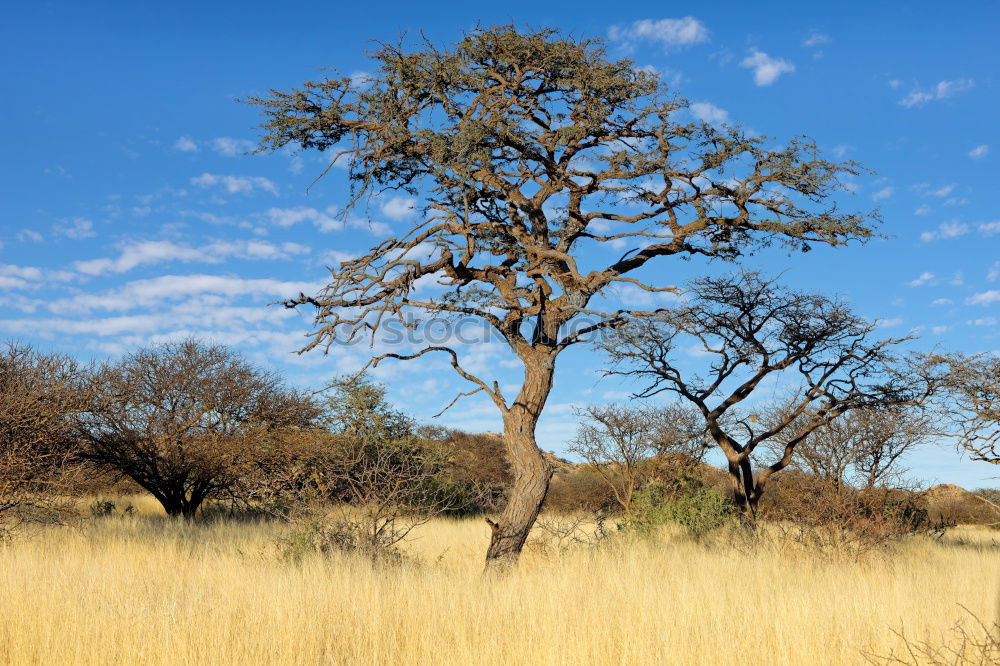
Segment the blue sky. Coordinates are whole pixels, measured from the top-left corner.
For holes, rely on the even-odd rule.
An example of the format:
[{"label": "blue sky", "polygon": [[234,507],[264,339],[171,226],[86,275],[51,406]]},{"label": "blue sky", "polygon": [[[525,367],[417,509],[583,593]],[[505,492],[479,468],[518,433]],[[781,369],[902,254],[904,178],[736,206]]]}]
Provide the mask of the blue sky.
[{"label": "blue sky", "polygon": [[[918,346],[977,352],[1000,350],[1000,215],[994,193],[1000,147],[996,42],[1000,5],[984,2],[953,3],[945,11],[938,3],[719,3],[684,6],[654,3],[509,2],[494,10],[471,3],[364,3],[315,5],[297,15],[272,3],[198,3],[38,2],[13,5],[0,26],[0,98],[4,156],[0,168],[0,335],[88,358],[107,358],[148,343],[194,334],[236,346],[258,363],[278,368],[299,384],[314,387],[362,362],[369,350],[359,346],[297,356],[309,318],[266,303],[322,285],[326,265],[359,252],[414,220],[406,200],[383,197],[344,221],[334,214],[345,201],[344,173],[336,169],[306,193],[306,187],[327,165],[317,154],[245,155],[257,137],[255,111],[234,99],[297,85],[330,65],[347,74],[365,72],[372,39],[391,40],[403,32],[449,43],[478,23],[557,27],[573,34],[606,38],[610,52],[654,69],[692,104],[691,113],[707,121],[737,123],[778,140],[808,134],[832,157],[857,160],[878,173],[852,182],[851,207],[882,210],[887,238],[846,249],[795,255],[769,251],[747,262],[796,286],[844,296],[869,318],[882,320],[885,335],[919,334]],[[559,452],[574,429],[573,405],[623,398],[631,387],[598,377],[601,358],[582,348],[560,358],[556,387],[538,435],[543,447]],[[423,420],[440,410],[461,385],[439,361],[381,367],[395,401]],[[990,465],[963,462],[947,447],[927,448],[909,462],[916,477],[971,486],[992,485]],[[499,430],[493,406],[475,397],[454,407],[440,421],[469,430]],[[469,364],[513,387],[517,377],[501,345],[478,345],[465,350]],[[675,284],[705,267],[677,262],[657,268],[664,283]]]}]

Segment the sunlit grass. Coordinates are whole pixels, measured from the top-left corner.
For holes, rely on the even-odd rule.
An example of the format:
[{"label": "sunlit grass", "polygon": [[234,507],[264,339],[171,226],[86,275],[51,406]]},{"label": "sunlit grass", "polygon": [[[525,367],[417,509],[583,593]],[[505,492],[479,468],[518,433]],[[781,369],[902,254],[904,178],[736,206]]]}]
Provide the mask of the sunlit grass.
[{"label": "sunlit grass", "polygon": [[489,528],[482,519],[438,520],[422,527],[407,547],[419,564],[375,567],[360,558],[312,556],[296,562],[283,558],[279,542],[287,525],[214,521],[204,526],[159,518],[155,503],[136,497],[134,514],[85,521],[79,526],[46,528],[20,537],[0,549],[0,663],[23,664],[627,664],[863,664],[862,649],[883,654],[903,646],[891,630],[904,628],[909,638],[943,640],[965,606],[987,621],[995,618],[1000,567],[1000,532],[961,527],[938,542],[918,538],[893,552],[864,559],[823,559],[790,549],[734,549],[718,543],[696,544],[670,532],[655,540],[612,538],[596,548],[528,548],[517,572],[500,581],[481,574]]}]

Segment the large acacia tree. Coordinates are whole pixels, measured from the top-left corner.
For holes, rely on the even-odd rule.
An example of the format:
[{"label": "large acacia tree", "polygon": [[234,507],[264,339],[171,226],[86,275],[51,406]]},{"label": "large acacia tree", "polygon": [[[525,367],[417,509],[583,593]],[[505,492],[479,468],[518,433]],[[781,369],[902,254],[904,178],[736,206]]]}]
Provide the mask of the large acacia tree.
[{"label": "large acacia tree", "polygon": [[[386,353],[371,359],[412,359],[431,353],[444,354],[473,391],[487,394],[503,415],[505,445],[514,478],[509,502],[494,524],[487,564],[508,564],[517,558],[547,492],[551,470],[535,442],[535,428],[551,390],[557,355],[595,332],[648,313],[610,302],[615,288],[626,285],[651,292],[671,290],[669,272],[648,270],[666,256],[732,259],[774,242],[805,250],[817,244],[834,246],[871,236],[875,215],[839,212],[832,198],[844,179],[862,171],[856,164],[825,161],[810,140],[796,137],[779,145],[736,129],[689,122],[685,102],[669,93],[658,76],[637,69],[631,61],[610,59],[599,40],[568,38],[551,29],[527,33],[508,26],[475,30],[449,48],[384,44],[372,52],[373,71],[364,77],[335,75],[251,99],[265,116],[261,149],[303,148],[331,152],[331,162],[348,163],[353,205],[385,192],[403,190],[421,198],[421,219],[356,259],[339,264],[326,288],[288,303],[315,306],[316,326],[306,350],[375,334],[390,319],[414,327],[418,315],[475,317],[489,323],[523,364],[523,384],[513,400],[503,394],[498,381],[469,372],[452,346],[429,344],[409,353]],[[438,290],[420,288],[434,280]]]}]

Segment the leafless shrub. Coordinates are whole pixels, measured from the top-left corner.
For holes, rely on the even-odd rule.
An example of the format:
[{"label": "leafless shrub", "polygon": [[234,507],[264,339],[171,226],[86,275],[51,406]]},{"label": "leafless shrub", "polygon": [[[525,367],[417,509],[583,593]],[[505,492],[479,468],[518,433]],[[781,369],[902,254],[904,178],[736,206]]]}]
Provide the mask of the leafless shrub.
[{"label": "leafless shrub", "polygon": [[606,484],[619,508],[627,518],[631,513],[635,495],[647,482],[664,469],[657,458],[667,459],[673,457],[696,461],[700,460],[705,450],[705,430],[697,410],[679,404],[630,406],[617,404],[590,406],[576,412],[582,420],[569,450],[581,457]]},{"label": "leafless shrub", "polygon": [[879,487],[858,489],[844,486],[806,474],[800,473],[787,476],[774,489],[766,504],[762,506],[762,513],[768,520],[768,530],[773,537],[800,545],[814,552],[831,556],[856,559],[887,548],[910,536],[921,535],[940,538],[948,524],[933,521],[919,501],[919,494],[910,489],[891,489]]},{"label": "leafless shrub", "polygon": [[565,514],[563,515],[543,514],[536,522],[532,537],[527,544],[529,548],[546,556],[556,556],[565,554],[570,551],[582,548],[592,548],[605,542],[609,535],[607,527],[608,512],[599,510],[586,513]]},{"label": "leafless shrub", "polygon": [[567,515],[583,512],[606,512],[614,510],[617,505],[616,500],[608,485],[600,474],[589,465],[580,465],[554,474],[550,490],[543,505],[545,512]]},{"label": "leafless shrub", "polygon": [[928,640],[918,640],[908,636],[904,627],[893,631],[905,644],[905,649],[899,652],[892,651],[887,655],[878,655],[867,651],[861,652],[869,663],[884,666],[896,664],[908,666],[986,666],[1000,664],[1000,621],[994,620],[990,625],[964,606],[960,606],[968,617],[958,619],[951,630],[951,639],[941,643]]},{"label": "leafless shrub", "polygon": [[358,554],[375,562],[400,562],[403,557],[398,547],[416,527],[445,512],[463,500],[462,491],[446,474],[448,458],[446,448],[414,436],[413,421],[387,403],[384,387],[363,377],[336,382],[329,400],[328,423],[333,433],[325,442],[324,451],[310,459],[307,472],[310,481],[300,487],[298,514],[293,516],[300,527],[293,540],[297,547],[328,553],[338,551]]},{"label": "leafless shrub", "polygon": [[72,504],[63,498],[69,480],[77,469],[73,456],[73,440],[70,425],[73,414],[82,407],[85,396],[81,380],[81,369],[75,361],[64,355],[39,353],[29,346],[10,342],[0,348],[0,516],[8,525],[25,521],[56,521]]},{"label": "leafless shrub", "polygon": [[[903,465],[905,459],[913,450],[929,441],[931,436],[930,419],[924,411],[910,406],[871,406],[852,411],[819,427],[799,443],[792,465],[835,487],[873,488],[881,486],[900,486],[906,483],[906,469]],[[764,444],[768,451],[776,456],[785,445],[779,438]],[[780,418],[780,414],[763,416],[764,422]]]}]

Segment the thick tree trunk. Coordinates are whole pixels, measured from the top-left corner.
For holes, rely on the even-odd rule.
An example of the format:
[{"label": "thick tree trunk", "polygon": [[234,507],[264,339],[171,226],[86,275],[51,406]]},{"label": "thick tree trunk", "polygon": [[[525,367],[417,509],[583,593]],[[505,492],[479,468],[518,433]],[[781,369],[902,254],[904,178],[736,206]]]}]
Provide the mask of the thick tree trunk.
[{"label": "thick tree trunk", "polygon": [[182,493],[154,493],[154,496],[160,503],[168,517],[174,518],[181,517],[187,520],[193,520],[198,509],[202,503],[202,499],[197,497],[189,498]]},{"label": "thick tree trunk", "polygon": [[733,492],[734,503],[742,526],[749,531],[754,531],[756,524],[756,510],[759,499],[759,495],[753,479],[752,469],[748,461],[744,460],[739,462],[730,461],[728,466]]},{"label": "thick tree trunk", "polygon": [[551,390],[554,365],[552,359],[545,358],[536,363],[526,363],[525,380],[517,399],[504,416],[504,442],[513,477],[508,502],[497,522],[489,521],[493,531],[486,559],[487,571],[505,570],[516,562],[547,494],[552,470],[535,441],[535,429],[542,409]]}]

